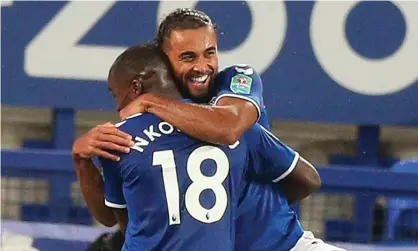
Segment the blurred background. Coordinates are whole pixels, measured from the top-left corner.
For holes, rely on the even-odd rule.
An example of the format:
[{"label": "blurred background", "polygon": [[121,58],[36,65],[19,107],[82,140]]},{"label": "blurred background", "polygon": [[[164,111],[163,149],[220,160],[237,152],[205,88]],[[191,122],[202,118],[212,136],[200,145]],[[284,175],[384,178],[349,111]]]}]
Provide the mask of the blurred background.
[{"label": "blurred background", "polygon": [[71,146],[75,138],[99,123],[119,121],[112,98],[107,92],[106,77],[111,63],[128,46],[153,39],[160,19],[177,7],[192,7],[205,11],[219,26],[220,65],[249,64],[262,74],[265,101],[275,134],[317,166],[323,181],[323,189],[295,206],[304,227],[325,240],[338,243],[350,250],[418,250],[418,159],[418,124],[418,1],[379,2],[375,1],[318,1],[314,2],[250,1],[245,2],[179,1],[124,2],[108,1],[39,2],[1,1],[1,196],[2,244],[4,250],[56,250],[57,244],[63,250],[82,250],[101,233],[112,230],[101,227],[91,218],[78,187],[71,158]]}]

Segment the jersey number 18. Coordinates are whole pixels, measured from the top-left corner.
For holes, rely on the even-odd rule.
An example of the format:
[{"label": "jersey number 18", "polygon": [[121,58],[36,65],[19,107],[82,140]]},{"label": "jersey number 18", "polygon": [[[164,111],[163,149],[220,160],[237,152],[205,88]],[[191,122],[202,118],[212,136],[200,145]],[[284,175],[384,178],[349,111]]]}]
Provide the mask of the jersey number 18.
[{"label": "jersey number 18", "polygon": [[[187,171],[192,183],[186,190],[185,197],[185,205],[187,210],[193,218],[204,223],[213,223],[219,221],[224,214],[227,207],[227,201],[228,199],[226,191],[222,184],[228,176],[230,166],[228,158],[224,151],[217,147],[211,146],[201,146],[193,151],[190,155],[187,161]],[[164,151],[158,151],[153,153],[153,166],[162,166],[162,173],[169,216],[169,225],[180,224],[179,188],[175,160],[173,150],[166,150]],[[202,206],[199,200],[200,194],[207,189],[212,190],[215,195],[216,201],[213,207],[209,209]],[[206,160],[213,160],[216,164],[216,173],[212,176],[205,176],[201,171],[200,165]]]}]

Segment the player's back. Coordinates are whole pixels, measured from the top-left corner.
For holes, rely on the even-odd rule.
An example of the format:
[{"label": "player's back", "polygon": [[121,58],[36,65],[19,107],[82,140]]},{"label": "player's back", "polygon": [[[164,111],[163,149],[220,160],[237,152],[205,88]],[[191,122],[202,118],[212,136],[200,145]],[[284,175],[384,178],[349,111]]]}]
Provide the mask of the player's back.
[{"label": "player's back", "polygon": [[135,144],[132,148],[130,153],[122,157],[120,174],[123,181],[123,191],[127,206],[129,221],[126,233],[126,242],[123,250],[230,250],[234,250],[235,226],[234,216],[240,191],[239,187],[243,178],[246,161],[246,144],[239,144],[233,147],[223,146],[216,146],[193,139],[180,132],[169,124],[150,114],[141,114],[127,119],[119,128],[133,136]]}]

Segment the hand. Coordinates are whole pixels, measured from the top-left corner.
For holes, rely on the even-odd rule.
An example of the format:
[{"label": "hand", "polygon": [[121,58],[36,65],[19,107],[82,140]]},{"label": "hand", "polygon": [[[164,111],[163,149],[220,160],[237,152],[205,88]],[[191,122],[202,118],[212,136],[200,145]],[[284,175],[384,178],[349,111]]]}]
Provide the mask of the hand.
[{"label": "hand", "polygon": [[151,94],[142,94],[142,95],[138,97],[126,106],[121,110],[119,112],[120,118],[123,120],[130,116],[134,115],[134,114],[147,112],[147,105],[149,103],[145,100],[147,100],[147,97],[151,97]]},{"label": "hand", "polygon": [[72,150],[73,156],[81,158],[90,158],[94,156],[97,156],[116,161],[119,161],[120,158],[117,156],[108,152],[109,151],[117,151],[127,153],[130,151],[130,147],[134,145],[132,138],[129,134],[125,133],[120,130],[114,125],[108,122],[104,124],[97,126],[90,130],[85,134],[80,137],[74,142]]}]

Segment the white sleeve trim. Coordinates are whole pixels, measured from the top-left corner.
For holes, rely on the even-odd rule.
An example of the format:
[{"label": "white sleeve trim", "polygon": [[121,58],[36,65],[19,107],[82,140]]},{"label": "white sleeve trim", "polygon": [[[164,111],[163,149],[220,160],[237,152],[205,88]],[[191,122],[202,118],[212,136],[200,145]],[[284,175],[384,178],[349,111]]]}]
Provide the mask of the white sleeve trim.
[{"label": "white sleeve trim", "polygon": [[125,118],[126,119],[122,121],[115,124],[116,127],[119,127],[126,123],[128,119],[134,118],[139,116],[143,114],[141,113],[138,113],[134,114]]},{"label": "white sleeve trim", "polygon": [[240,95],[232,94],[226,93],[228,94],[223,94],[217,97],[214,102],[214,105],[216,105],[219,100],[223,97],[230,97],[242,99],[250,102],[254,105],[257,110],[258,115],[257,119],[257,123],[261,115],[261,111],[259,106],[253,99]]},{"label": "white sleeve trim", "polygon": [[272,181],[275,183],[276,183],[288,176],[294,169],[295,168],[300,156],[299,153],[295,152],[295,156],[289,168],[281,175],[277,178]]},{"label": "white sleeve trim", "polygon": [[126,123],[125,119],[124,121],[119,122],[114,125],[117,127],[119,127]]},{"label": "white sleeve trim", "polygon": [[127,205],[125,204],[118,204],[110,202],[106,200],[105,201],[105,205],[112,208],[122,209],[127,208]]},{"label": "white sleeve trim", "polygon": [[126,119],[125,120],[137,117],[142,115],[142,113],[137,113],[135,114],[134,114],[130,116],[126,117]]}]

